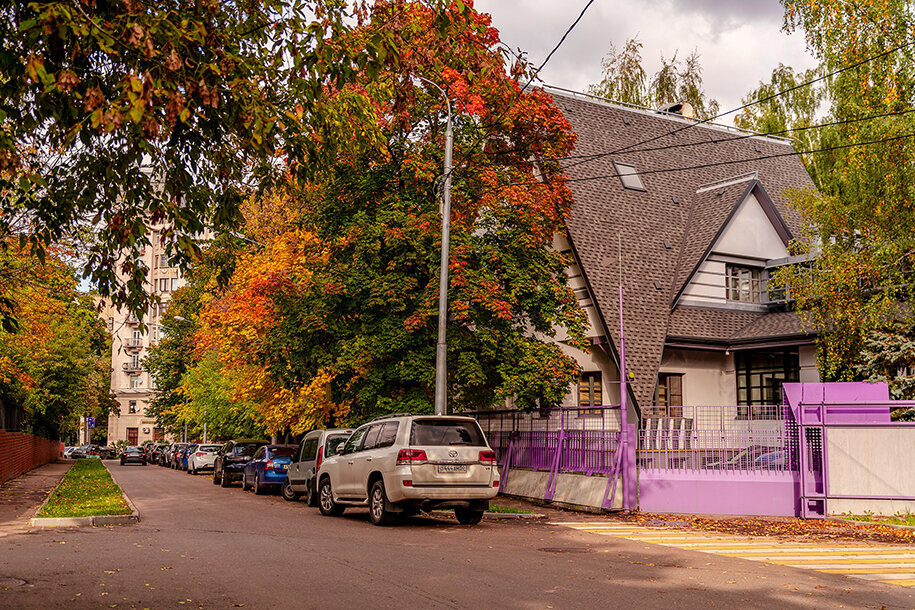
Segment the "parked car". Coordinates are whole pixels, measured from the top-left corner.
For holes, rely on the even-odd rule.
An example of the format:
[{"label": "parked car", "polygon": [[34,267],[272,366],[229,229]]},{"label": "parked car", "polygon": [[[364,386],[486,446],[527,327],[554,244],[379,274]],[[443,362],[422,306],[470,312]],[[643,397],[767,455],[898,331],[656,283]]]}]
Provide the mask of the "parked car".
[{"label": "parked car", "polygon": [[282,497],[288,501],[294,501],[303,495],[308,506],[317,506],[316,480],[315,476],[325,457],[336,454],[338,446],[346,441],[352,433],[352,429],[322,429],[309,432],[300,443],[287,472],[287,479],[281,488]]},{"label": "parked car", "polygon": [[99,447],[96,445],[87,444],[89,445],[82,445],[76,448],[71,452],[71,456],[75,459],[86,458],[99,458]]},{"label": "parked car", "polygon": [[154,464],[158,464],[161,453],[167,446],[166,444],[158,443],[151,446],[147,452],[147,461]]},{"label": "parked car", "polygon": [[177,457],[178,459],[176,468],[179,470],[186,471],[188,466],[188,457],[191,452],[196,449],[198,445],[195,443],[189,444],[178,452]]},{"label": "parked car", "polygon": [[127,446],[120,455],[120,465],[124,465],[128,463],[138,463],[145,466],[147,462],[145,453],[142,448],[135,446]]},{"label": "parked car", "polygon": [[71,458],[74,457],[70,454],[74,451],[79,447],[73,446],[68,446],[64,448],[63,457],[66,458]]},{"label": "parked car", "polygon": [[780,449],[762,455],[755,460],[754,465],[756,470],[770,470],[781,471],[787,469],[787,451]]},{"label": "parked car", "polygon": [[457,520],[462,524],[478,524],[491,499],[497,495],[499,479],[495,453],[489,446],[480,427],[474,418],[457,416],[417,416],[402,414],[379,418],[356,429],[336,455],[326,457],[318,472],[319,509],[323,515],[340,515],[347,506],[369,506],[371,523],[378,525],[390,524],[401,514],[409,514],[438,507],[454,508]]},{"label": "parked car", "polygon": [[169,462],[170,454],[176,444],[177,443],[172,443],[165,446],[160,452],[158,458],[158,463],[160,466],[167,467],[169,466]]},{"label": "parked car", "polygon": [[201,444],[196,447],[195,451],[189,454],[187,472],[192,475],[196,475],[199,471],[212,470],[218,453],[222,446],[218,444]]},{"label": "parked car", "polygon": [[114,459],[118,458],[119,454],[118,450],[114,447],[99,447],[98,454],[100,459]]},{"label": "parked car", "polygon": [[250,461],[245,465],[242,480],[242,490],[253,488],[255,494],[260,495],[271,489],[279,489],[286,481],[288,466],[292,463],[292,458],[298,447],[294,445],[266,445],[257,450]]},{"label": "parked car", "polygon": [[180,470],[181,458],[181,454],[187,447],[189,443],[175,443],[169,451],[169,461],[168,465],[171,469]]},{"label": "parked car", "polygon": [[773,447],[757,445],[753,445],[740,451],[730,458],[726,460],[721,460],[705,464],[705,469],[720,470],[750,470],[754,469],[755,461],[761,456],[772,452],[777,451],[777,447]]},{"label": "parked car", "polygon": [[227,488],[236,480],[242,480],[245,466],[261,446],[269,444],[267,441],[254,439],[235,439],[227,442],[218,453],[214,463],[213,482]]}]

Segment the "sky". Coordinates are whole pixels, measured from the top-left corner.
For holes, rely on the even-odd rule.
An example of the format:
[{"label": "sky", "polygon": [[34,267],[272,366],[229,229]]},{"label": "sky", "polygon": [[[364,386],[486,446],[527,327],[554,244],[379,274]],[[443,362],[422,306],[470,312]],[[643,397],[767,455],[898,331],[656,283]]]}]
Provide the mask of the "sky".
[{"label": "sky", "polygon": [[[801,70],[814,67],[817,61],[807,52],[803,32],[788,34],[782,31],[783,8],[779,0],[596,0],[540,74],[544,83],[580,91],[600,80],[602,59],[612,42],[619,49],[629,39],[637,36],[642,42],[643,64],[649,77],[659,69],[661,55],[668,59],[676,52],[682,59],[694,49],[699,51],[706,94],[719,101],[721,112],[740,106],[740,99],[762,80],[767,80],[779,62]],[[514,50],[521,49],[533,65],[540,65],[578,15],[588,0],[475,0],[474,5],[479,12],[489,13],[504,42]],[[732,123],[729,117],[720,122]]]}]

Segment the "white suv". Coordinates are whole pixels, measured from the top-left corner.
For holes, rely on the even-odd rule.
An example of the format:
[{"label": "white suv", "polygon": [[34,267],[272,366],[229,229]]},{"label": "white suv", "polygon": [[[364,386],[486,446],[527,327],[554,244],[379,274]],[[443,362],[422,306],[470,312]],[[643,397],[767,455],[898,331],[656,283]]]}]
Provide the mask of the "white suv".
[{"label": "white suv", "polygon": [[318,471],[319,507],[323,515],[340,515],[347,506],[369,506],[372,524],[383,525],[391,524],[399,514],[413,514],[421,510],[453,507],[458,521],[463,524],[478,524],[491,499],[498,494],[499,478],[496,457],[475,419],[458,416],[414,416],[409,413],[379,418],[356,429],[337,454],[326,458]]}]

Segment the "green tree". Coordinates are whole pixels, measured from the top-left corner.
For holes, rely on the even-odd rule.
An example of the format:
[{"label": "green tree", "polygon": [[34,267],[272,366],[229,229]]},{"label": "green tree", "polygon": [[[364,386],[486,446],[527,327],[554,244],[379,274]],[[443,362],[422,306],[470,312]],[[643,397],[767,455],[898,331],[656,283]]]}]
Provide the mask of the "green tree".
[{"label": "green tree", "polygon": [[205,422],[208,439],[228,439],[241,437],[254,438],[261,438],[265,436],[264,427],[258,423],[258,413],[256,405],[236,399],[232,393],[232,386],[227,377],[227,372],[222,367],[213,352],[209,352],[183,376],[181,390],[187,401],[175,409],[176,423],[180,425],[188,424],[188,438],[202,438]]},{"label": "green tree", "polygon": [[912,276],[915,265],[915,188],[911,170],[915,163],[915,120],[910,113],[867,121],[860,118],[909,111],[915,102],[915,65],[911,3],[893,0],[866,0],[838,5],[807,0],[784,0],[787,30],[803,29],[810,49],[829,73],[856,64],[833,77],[829,83],[830,120],[841,123],[831,134],[842,148],[834,151],[827,168],[830,174],[818,177],[827,189],[793,193],[793,200],[805,219],[806,231],[795,247],[810,259],[807,264],[783,271],[779,279],[788,284],[807,320],[819,333],[819,367],[823,380],[852,380],[860,377],[859,369],[866,336],[899,320],[911,326],[915,312],[911,306],[915,292]]},{"label": "green tree", "polygon": [[636,38],[632,38],[619,50],[611,43],[608,53],[601,61],[602,77],[601,81],[588,87],[588,93],[627,103],[645,106],[661,107],[672,102],[687,102],[692,106],[698,118],[709,119],[717,115],[719,107],[718,102],[704,94],[700,57],[697,50],[693,50],[685,61],[678,60],[676,51],[670,59],[661,56],[661,67],[649,81],[643,63],[641,52],[643,44]]},{"label": "green tree", "polygon": [[[304,174],[318,162],[317,154],[331,151],[314,138],[326,116],[320,107],[327,86],[341,86],[359,69],[370,69],[374,62],[395,52],[384,32],[366,42],[358,55],[327,43],[333,33],[346,31],[362,9],[350,10],[345,3],[302,0],[256,0],[232,2],[50,0],[43,2],[13,0],[0,6],[0,245],[13,235],[40,261],[49,245],[84,239],[82,274],[93,279],[100,292],[142,316],[147,307],[144,285],[148,272],[136,256],[150,241],[150,223],[164,227],[157,238],[185,264],[195,252],[193,237],[209,226],[231,228],[239,222],[238,206],[254,184],[265,188],[289,166]],[[126,284],[118,280],[118,270],[126,274]]]},{"label": "green tree", "polygon": [[[855,368],[860,376],[867,381],[888,383],[891,398],[897,400],[915,400],[915,334],[912,327],[897,324],[889,328],[873,332],[864,339],[861,361]],[[894,411],[893,419],[910,421],[915,420],[915,408],[907,407]]]},{"label": "green tree", "polygon": [[[793,139],[797,151],[810,151],[828,147],[837,142],[834,133],[825,128],[816,128],[818,107],[828,94],[826,84],[799,86],[822,75],[822,67],[799,72],[781,63],[773,71],[769,82],[762,82],[742,99],[742,105],[754,104],[742,110],[735,117],[734,122],[737,127],[766,134],[775,134]],[[827,152],[802,154],[801,158],[819,189],[830,190],[825,182],[832,175],[831,168],[833,155]]]}]

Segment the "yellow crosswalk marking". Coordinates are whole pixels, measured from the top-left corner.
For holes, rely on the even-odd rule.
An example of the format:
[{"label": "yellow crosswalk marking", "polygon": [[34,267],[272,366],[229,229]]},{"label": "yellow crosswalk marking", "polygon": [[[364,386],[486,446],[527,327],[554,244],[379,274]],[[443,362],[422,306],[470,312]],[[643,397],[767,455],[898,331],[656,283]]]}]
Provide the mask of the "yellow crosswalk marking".
[{"label": "yellow crosswalk marking", "polygon": [[907,587],[915,587],[915,546],[897,546],[863,544],[838,546],[828,544],[795,542],[784,544],[773,544],[770,538],[723,534],[716,536],[708,532],[644,527],[629,525],[600,525],[593,522],[574,523],[550,523],[554,525],[573,528],[580,531],[670,547],[775,564],[817,570],[825,573],[838,574]]}]

